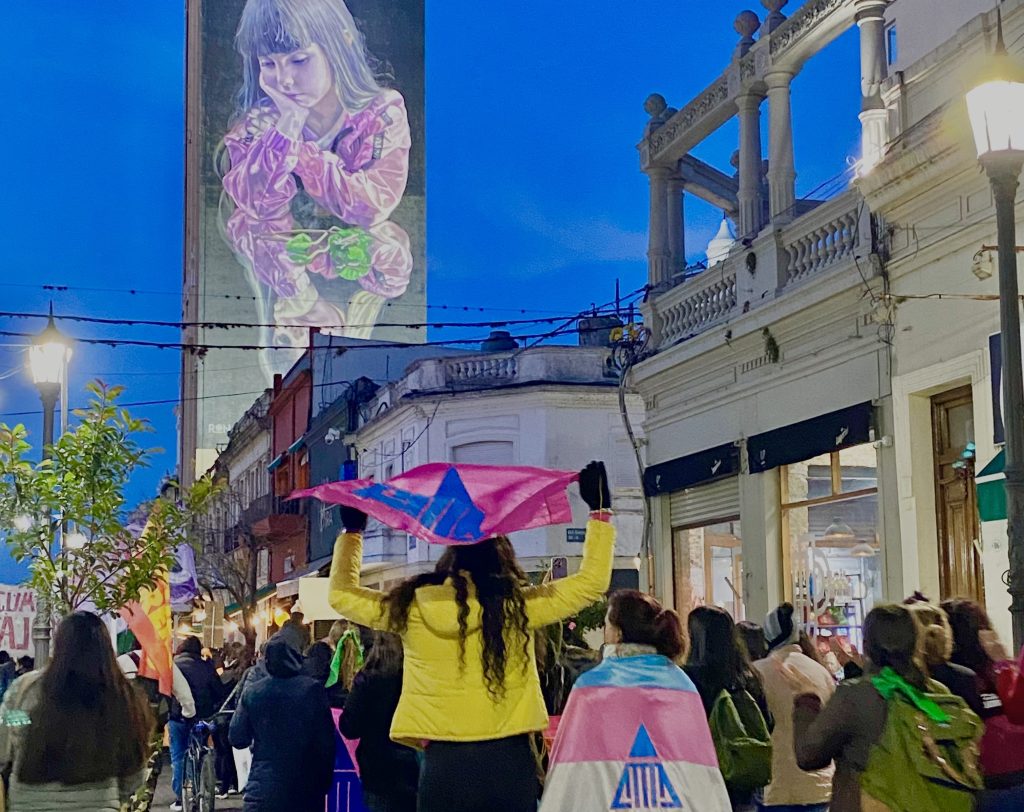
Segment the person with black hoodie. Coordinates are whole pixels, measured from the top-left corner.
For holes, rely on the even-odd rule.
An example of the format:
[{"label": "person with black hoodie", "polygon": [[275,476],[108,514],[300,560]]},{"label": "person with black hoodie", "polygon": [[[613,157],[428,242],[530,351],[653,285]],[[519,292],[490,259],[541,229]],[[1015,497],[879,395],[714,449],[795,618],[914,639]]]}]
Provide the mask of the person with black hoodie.
[{"label": "person with black hoodie", "polygon": [[179,646],[173,662],[184,676],[191,691],[195,707],[195,716],[192,720],[184,717],[180,703],[172,701],[168,726],[172,772],[172,786],[177,799],[171,809],[180,809],[183,778],[183,764],[190,734],[195,721],[209,719],[216,713],[223,698],[223,688],[212,662],[202,658],[202,645],[198,637],[190,636],[185,638]]},{"label": "person with black hoodie", "polygon": [[402,690],[403,664],[403,651],[400,637],[378,631],[365,666],[356,676],[340,721],[340,731],[346,738],[359,740],[356,753],[366,806],[372,812],[415,812],[419,769],[415,751],[391,741],[390,729]]},{"label": "person with black hoodie", "polygon": [[313,679],[303,675],[303,661],[300,652],[284,637],[276,636],[267,643],[265,664],[268,677],[244,688],[230,726],[229,737],[231,746],[240,749],[252,746],[253,760],[244,795],[244,812],[322,812],[333,777],[336,741],[335,728],[324,688]]}]

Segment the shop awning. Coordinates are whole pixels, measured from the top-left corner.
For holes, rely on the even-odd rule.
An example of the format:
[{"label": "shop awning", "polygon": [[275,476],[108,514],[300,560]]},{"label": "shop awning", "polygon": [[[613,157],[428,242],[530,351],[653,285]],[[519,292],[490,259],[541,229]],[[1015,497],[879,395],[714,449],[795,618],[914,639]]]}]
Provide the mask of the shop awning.
[{"label": "shop awning", "polygon": [[750,473],[761,473],[778,467],[808,460],[823,454],[837,451],[871,441],[873,409],[870,401],[761,434],[749,438],[747,446]]},{"label": "shop awning", "polygon": [[696,485],[711,482],[738,474],[740,469],[738,447],[731,443],[646,467],[643,478],[644,490],[646,496],[677,492]]},{"label": "shop awning", "polygon": [[275,457],[267,466],[267,470],[270,472],[273,472],[282,465],[287,455],[287,451]]},{"label": "shop awning", "polygon": [[301,437],[289,446],[286,453],[290,454],[294,454],[305,446],[305,437]]},{"label": "shop awning", "polygon": [[277,583],[277,591],[278,597],[291,597],[299,594],[299,583],[300,579],[316,576],[321,568],[331,563],[332,556],[325,556],[307,564],[307,565],[289,574],[289,579]]},{"label": "shop awning", "polygon": [[1001,451],[976,476],[976,483],[979,515],[982,521],[992,521],[1005,520],[1007,516],[1007,507],[1004,470],[1005,466],[1005,451]]},{"label": "shop awning", "polygon": [[298,605],[307,621],[339,620],[343,617],[331,606],[328,599],[330,579],[308,577],[299,580]]},{"label": "shop awning", "polygon": [[[256,591],[255,600],[257,603],[275,595],[277,591],[277,584],[269,584]],[[241,605],[237,603],[233,603],[225,606],[224,613],[226,618],[241,611]]]}]

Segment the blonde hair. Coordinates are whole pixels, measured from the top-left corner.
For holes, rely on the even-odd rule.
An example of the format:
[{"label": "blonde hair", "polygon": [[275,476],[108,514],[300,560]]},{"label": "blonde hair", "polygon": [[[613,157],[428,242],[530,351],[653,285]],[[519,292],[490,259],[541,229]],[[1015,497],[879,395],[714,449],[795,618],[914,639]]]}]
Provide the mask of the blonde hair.
[{"label": "blonde hair", "polygon": [[953,638],[947,615],[942,609],[929,603],[917,602],[907,605],[918,629],[918,657],[929,667],[945,664],[951,659],[953,648]]}]

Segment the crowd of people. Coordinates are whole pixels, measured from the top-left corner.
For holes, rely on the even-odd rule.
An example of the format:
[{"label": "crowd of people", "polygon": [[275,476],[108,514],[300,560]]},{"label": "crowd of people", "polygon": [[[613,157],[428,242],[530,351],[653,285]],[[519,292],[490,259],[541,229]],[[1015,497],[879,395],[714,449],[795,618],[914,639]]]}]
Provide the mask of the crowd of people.
[{"label": "crowd of people", "polygon": [[[216,719],[212,737],[220,794],[243,791],[246,812],[322,811],[334,774],[339,735],[354,740],[364,802],[372,812],[537,811],[678,808],[717,812],[960,812],[1024,810],[1024,675],[999,642],[982,607],[963,598],[936,605],[918,593],[899,604],[875,606],[864,619],[862,652],[844,642],[808,638],[792,604],[778,606],[760,624],[735,621],[725,609],[702,605],[681,618],[649,595],[631,589],[608,593],[615,548],[609,488],[602,464],[592,463],[579,474],[580,494],[591,510],[580,571],[568,577],[530,584],[507,537],[448,547],[433,569],[382,593],[359,585],[365,514],[345,507],[331,572],[330,601],[349,622],[335,624],[325,639],[313,642],[301,616],[293,615],[256,654],[240,643],[211,654],[193,636],[182,641],[174,659],[174,697],[165,697],[138,671],[139,651],[116,658],[104,623],[90,613],[75,612],[60,622],[49,666],[3,682],[9,659],[0,658],[0,765],[9,776],[8,808],[16,812],[56,809],[105,811],[144,808],[159,767],[164,725],[170,740],[172,782],[180,809],[184,754],[197,719]],[[602,654],[589,654],[566,620],[607,596]]]}]

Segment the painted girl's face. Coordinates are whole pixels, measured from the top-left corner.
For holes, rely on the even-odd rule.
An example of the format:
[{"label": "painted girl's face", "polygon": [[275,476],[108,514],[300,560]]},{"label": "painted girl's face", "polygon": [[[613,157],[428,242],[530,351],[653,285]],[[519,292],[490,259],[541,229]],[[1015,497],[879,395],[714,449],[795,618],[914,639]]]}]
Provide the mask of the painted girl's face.
[{"label": "painted girl's face", "polygon": [[313,44],[309,46],[286,54],[276,53],[259,57],[261,83],[272,91],[284,95],[300,107],[313,108],[332,91],[333,82],[330,67],[323,50],[319,45]]}]

